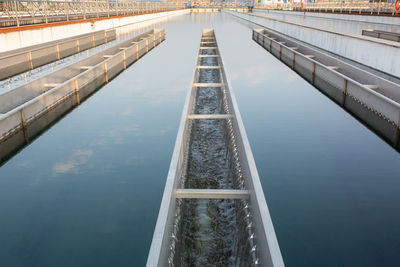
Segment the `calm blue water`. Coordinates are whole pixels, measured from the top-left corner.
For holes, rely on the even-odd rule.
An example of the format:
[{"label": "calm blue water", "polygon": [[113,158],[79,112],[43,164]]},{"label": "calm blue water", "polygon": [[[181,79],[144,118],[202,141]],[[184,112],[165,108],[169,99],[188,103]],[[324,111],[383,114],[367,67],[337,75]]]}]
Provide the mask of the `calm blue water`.
[{"label": "calm blue water", "polygon": [[202,28],[214,27],[226,68],[235,92],[260,175],[286,266],[398,266],[400,261],[400,155],[373,133],[250,39],[251,31],[225,14],[182,15],[166,24],[167,40],[117,77],[0,168],[0,266],[144,266],[147,257],[162,195],[185,97],[192,79]]}]

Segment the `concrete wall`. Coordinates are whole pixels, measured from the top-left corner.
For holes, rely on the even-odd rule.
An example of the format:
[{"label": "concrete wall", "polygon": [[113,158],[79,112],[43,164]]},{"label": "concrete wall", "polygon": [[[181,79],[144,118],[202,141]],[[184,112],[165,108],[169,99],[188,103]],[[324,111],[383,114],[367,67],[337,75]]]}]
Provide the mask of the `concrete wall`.
[{"label": "concrete wall", "polygon": [[[103,84],[108,82],[119,73],[164,40],[165,40],[165,30],[154,30],[117,45],[114,47],[84,60],[86,62],[78,62],[55,73],[49,74],[46,81],[50,83],[56,81],[65,74],[65,80],[60,82],[53,87],[45,87],[43,83],[41,86],[34,80],[35,86],[26,85],[11,91],[5,95],[0,97],[1,100],[0,105],[1,109],[0,118],[0,162],[6,158],[11,154],[26,144],[52,123],[87,97]],[[80,69],[79,66],[86,65],[91,67],[87,69]],[[112,56],[104,58],[106,52],[110,52]],[[26,95],[33,94],[33,98],[29,99]],[[22,101],[21,96],[25,96]]]},{"label": "concrete wall", "polygon": [[131,24],[137,24],[143,27],[144,26],[150,25],[157,21],[157,19],[164,19],[175,16],[189,13],[191,10],[179,10],[175,11],[172,11],[126,17],[109,19],[90,22],[72,24],[42,28],[20,31],[0,33],[0,52],[2,52],[28,46],[34,45],[40,43],[57,40],[74,36],[78,33],[83,34],[106,29],[117,28],[117,37],[119,33],[118,27]]},{"label": "concrete wall", "polygon": [[[226,123],[228,133],[226,142],[231,142],[234,148],[232,165],[240,169],[240,180],[243,181],[250,193],[250,200],[245,213],[253,215],[242,219],[247,223],[246,234],[253,237],[248,239],[249,246],[257,250],[261,266],[270,266],[283,267],[284,264],[260,181],[250,146],[236,101],[234,94],[229,85],[229,81],[224,70],[222,58],[219,53],[218,47],[215,40],[215,53],[220,70],[220,80],[224,85],[220,91],[223,104],[223,113],[233,115],[234,119],[228,119]],[[195,68],[193,83],[189,91],[184,105],[180,124],[170,166],[158,217],[146,266],[150,267],[157,266],[169,266],[168,262],[171,251],[177,245],[170,236],[178,236],[175,227],[183,219],[179,219],[181,211],[176,208],[176,190],[182,188],[182,180],[187,166],[187,152],[190,142],[192,123],[188,116],[195,112],[196,97],[201,69]],[[202,40],[214,39],[214,29],[203,29]],[[201,66],[201,58],[198,57],[195,66]],[[203,53],[199,50],[199,57]],[[240,257],[236,263],[240,264]]]},{"label": "concrete wall", "polygon": [[27,71],[58,60],[93,47],[103,44],[116,39],[116,33],[115,28],[111,30],[103,30],[92,33],[77,36],[47,43],[40,45],[36,45],[18,49],[7,52],[1,53],[0,58],[0,79],[2,79]]},{"label": "concrete wall", "polygon": [[[349,65],[350,69],[346,69],[346,64],[332,57],[329,62],[327,57],[318,61],[318,56],[310,57],[309,50],[301,50],[308,48],[293,47],[293,43],[289,44],[271,37],[268,31],[261,29],[253,31],[253,39],[263,47],[294,70],[308,81],[319,89],[333,100],[372,128],[393,146],[398,149],[400,148],[399,140],[400,130],[400,86],[376,77],[369,77],[370,74]],[[343,73],[347,74],[354,76],[357,80],[351,78]],[[344,69],[342,74],[337,70]],[[319,55],[316,52],[310,55]],[[323,64],[324,60],[327,65]]]},{"label": "concrete wall", "polygon": [[383,31],[367,29],[368,30],[362,30],[362,35],[368,36],[376,38],[389,40],[391,41],[400,42],[400,33],[396,33]]},{"label": "concrete wall", "polygon": [[374,38],[344,34],[320,29],[293,23],[288,23],[274,19],[267,19],[255,15],[226,11],[230,14],[250,21],[267,28],[312,45],[370,67],[376,69],[380,70],[388,74],[400,78],[400,72],[400,44],[395,42],[383,40],[378,40]]},{"label": "concrete wall", "polygon": [[[397,26],[400,25],[400,17],[373,16],[366,16],[351,14],[329,13],[320,13],[308,12],[286,11],[270,10],[266,11],[265,12],[284,15],[313,17],[319,18],[332,19],[361,22],[370,23],[384,24],[388,25],[389,24]],[[262,9],[256,9],[261,11]]]}]

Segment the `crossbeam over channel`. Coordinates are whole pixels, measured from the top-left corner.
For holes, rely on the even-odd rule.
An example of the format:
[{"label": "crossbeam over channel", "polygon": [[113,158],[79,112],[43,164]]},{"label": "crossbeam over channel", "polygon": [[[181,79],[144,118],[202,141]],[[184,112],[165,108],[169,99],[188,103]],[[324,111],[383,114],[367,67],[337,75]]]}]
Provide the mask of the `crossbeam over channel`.
[{"label": "crossbeam over channel", "polygon": [[245,199],[249,198],[249,190],[240,190],[218,189],[177,189],[175,192],[175,197],[177,198],[190,199]]}]

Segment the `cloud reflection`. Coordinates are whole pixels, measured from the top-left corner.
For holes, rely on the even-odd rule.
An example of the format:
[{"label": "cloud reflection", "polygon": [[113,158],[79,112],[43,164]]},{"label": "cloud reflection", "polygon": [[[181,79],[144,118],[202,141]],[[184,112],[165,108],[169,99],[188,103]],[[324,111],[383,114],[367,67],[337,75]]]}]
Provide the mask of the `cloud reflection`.
[{"label": "cloud reflection", "polygon": [[54,174],[64,174],[69,172],[74,173],[78,173],[80,168],[89,161],[89,160],[93,154],[93,150],[87,149],[79,149],[74,151],[74,152],[66,161],[57,163],[54,164],[52,169]]}]

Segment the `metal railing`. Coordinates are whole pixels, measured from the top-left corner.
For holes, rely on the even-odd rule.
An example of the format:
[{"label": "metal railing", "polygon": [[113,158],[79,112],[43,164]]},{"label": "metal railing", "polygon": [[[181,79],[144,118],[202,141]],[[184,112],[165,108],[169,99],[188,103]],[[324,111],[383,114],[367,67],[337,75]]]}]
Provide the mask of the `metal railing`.
[{"label": "metal railing", "polygon": [[0,27],[18,26],[32,24],[77,20],[129,15],[149,13],[174,10],[183,8],[183,5],[171,2],[153,2],[119,1],[111,2],[102,0],[100,1],[60,1],[18,0],[4,0],[0,2]]},{"label": "metal railing", "polygon": [[379,15],[384,14],[389,15],[396,16],[396,9],[394,3],[382,2],[375,2],[371,3],[365,2],[352,2],[354,3],[339,1],[341,2],[331,2],[309,3],[289,3],[281,4],[277,3],[273,4],[256,4],[254,8],[259,9],[291,10],[295,11],[316,12],[337,13],[360,14],[372,14]]},{"label": "metal railing", "polygon": [[228,9],[233,8],[252,8],[254,5],[254,1],[232,1],[226,2],[218,1],[220,2],[212,1],[193,1],[188,4],[188,7],[193,8],[224,8]]}]

